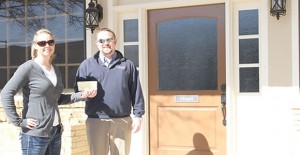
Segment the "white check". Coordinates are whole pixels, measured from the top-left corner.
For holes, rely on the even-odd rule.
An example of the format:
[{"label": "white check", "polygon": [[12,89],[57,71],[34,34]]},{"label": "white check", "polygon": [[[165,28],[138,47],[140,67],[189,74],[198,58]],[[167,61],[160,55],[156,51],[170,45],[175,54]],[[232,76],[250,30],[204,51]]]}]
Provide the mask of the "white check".
[{"label": "white check", "polygon": [[84,90],[86,91],[97,90],[97,81],[80,81],[78,82],[77,83],[79,92],[80,91],[84,91]]}]

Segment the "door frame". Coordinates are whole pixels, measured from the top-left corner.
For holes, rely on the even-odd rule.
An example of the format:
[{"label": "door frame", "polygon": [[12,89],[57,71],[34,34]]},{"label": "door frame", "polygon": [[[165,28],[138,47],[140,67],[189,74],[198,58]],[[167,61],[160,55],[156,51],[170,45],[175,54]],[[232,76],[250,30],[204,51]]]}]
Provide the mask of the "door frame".
[{"label": "door frame", "polygon": [[[149,18],[148,28],[149,50],[149,65],[150,65],[148,77],[149,77],[149,95],[150,131],[151,129],[150,138],[150,154],[176,154],[174,153],[181,154],[186,151],[188,151],[191,146],[186,143],[171,143],[175,141],[170,139],[170,135],[166,136],[168,133],[161,133],[162,130],[169,130],[172,125],[169,128],[160,126],[158,122],[163,121],[161,118],[167,118],[163,114],[178,112],[176,115],[187,113],[190,113],[180,108],[188,108],[199,111],[190,116],[192,120],[196,120],[198,121],[191,124],[197,124],[207,122],[205,126],[199,127],[203,129],[189,130],[191,131],[181,138],[182,140],[189,141],[190,139],[191,133],[198,132],[203,133],[203,137],[210,136],[209,132],[213,128],[215,128],[212,135],[219,138],[213,144],[213,138],[207,138],[209,142],[208,150],[214,152],[217,154],[226,154],[226,127],[221,123],[223,118],[221,108],[221,85],[225,83],[226,68],[225,63],[225,14],[225,3],[219,3],[217,4],[192,6],[167,9],[149,10],[148,12]],[[156,25],[160,23],[169,22],[178,19],[182,19],[199,18],[216,19],[216,29],[217,37],[216,35],[217,43],[216,42],[217,50],[217,75],[217,81],[215,81],[218,87],[210,90],[203,89],[195,90],[161,90],[156,87],[159,80],[158,74],[160,66],[158,64],[159,51],[156,46],[158,46],[157,39],[157,33],[158,29]],[[191,94],[199,97],[201,101],[197,101],[196,104],[180,104],[173,100],[173,97],[181,94],[184,95]],[[216,114],[215,118],[208,121],[202,118],[206,112],[212,112]],[[185,126],[186,121],[180,119],[176,121],[183,123],[173,129],[181,131],[179,126]],[[173,122],[176,117],[174,114],[172,117],[168,118],[168,122],[160,123],[166,125],[169,121]],[[179,147],[189,147],[184,149],[177,150]],[[206,100],[206,97],[211,98]],[[210,110],[205,109],[209,107]],[[186,137],[190,137],[187,140]]]},{"label": "door frame", "polygon": [[[113,2],[109,0],[107,3],[109,8],[111,8],[112,12],[107,12],[108,18],[107,26],[115,30],[117,30],[120,32],[116,32],[118,36],[122,34],[123,26],[119,20],[123,18],[123,14],[130,14],[128,15],[136,14],[139,21],[139,51],[144,51],[139,53],[139,63],[140,79],[142,87],[145,100],[145,114],[143,118],[142,132],[143,154],[148,155],[149,153],[149,112],[148,79],[148,55],[147,14],[147,10],[168,8],[177,7],[181,7],[199,5],[203,5],[223,3],[225,4],[225,37],[226,72],[226,83],[227,87],[226,91],[227,97],[226,102],[231,104],[227,104],[227,124],[226,128],[227,145],[227,154],[236,155],[237,150],[236,113],[235,101],[236,95],[234,92],[234,88],[233,81],[235,81],[233,68],[235,59],[234,56],[234,47],[233,43],[234,41],[233,30],[233,26],[234,20],[232,16],[234,12],[233,8],[233,4],[232,0],[203,0],[179,1],[175,1],[171,3],[169,1],[155,2],[141,4],[122,6],[118,6]],[[117,48],[122,49],[122,44],[120,39]]]}]

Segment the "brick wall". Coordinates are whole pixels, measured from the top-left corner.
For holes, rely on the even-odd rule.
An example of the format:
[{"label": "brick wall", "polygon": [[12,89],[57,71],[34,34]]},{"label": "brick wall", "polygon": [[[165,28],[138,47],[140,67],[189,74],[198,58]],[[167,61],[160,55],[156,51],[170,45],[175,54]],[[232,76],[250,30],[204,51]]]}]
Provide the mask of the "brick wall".
[{"label": "brick wall", "polygon": [[89,155],[90,152],[89,151],[87,139],[86,135],[86,131],[85,124],[66,124],[68,125],[64,125],[64,129],[62,143],[62,147],[61,154],[64,155]]},{"label": "brick wall", "polygon": [[[80,102],[72,104],[60,106],[60,112],[62,120],[64,126],[64,130],[62,138],[62,146],[61,155],[89,155],[89,150],[87,141],[86,134],[85,124],[86,116],[84,112],[84,102]],[[0,105],[0,155],[5,155],[9,154],[13,155],[17,155],[21,154],[20,144],[19,139],[19,128],[14,126],[9,122],[3,108],[1,103]],[[16,105],[18,113],[21,114],[22,106],[22,102],[20,99],[16,99]]]}]

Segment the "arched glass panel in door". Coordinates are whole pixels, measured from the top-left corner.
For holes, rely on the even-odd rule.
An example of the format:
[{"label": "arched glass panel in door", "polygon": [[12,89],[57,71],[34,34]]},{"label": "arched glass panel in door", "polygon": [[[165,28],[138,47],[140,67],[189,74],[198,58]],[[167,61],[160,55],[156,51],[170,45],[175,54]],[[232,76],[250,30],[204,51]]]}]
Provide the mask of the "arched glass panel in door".
[{"label": "arched glass panel in door", "polygon": [[158,73],[159,79],[158,85],[159,90],[217,90],[218,85],[217,44],[217,20],[213,18],[184,18],[162,22],[157,25],[158,37],[158,61],[159,69]]}]

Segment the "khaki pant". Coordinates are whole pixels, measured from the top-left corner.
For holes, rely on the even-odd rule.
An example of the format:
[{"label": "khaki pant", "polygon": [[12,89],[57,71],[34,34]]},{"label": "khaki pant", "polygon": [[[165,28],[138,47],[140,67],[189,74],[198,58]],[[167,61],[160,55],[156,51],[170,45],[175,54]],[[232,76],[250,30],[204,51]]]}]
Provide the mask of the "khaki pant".
[{"label": "khaki pant", "polygon": [[132,118],[130,117],[127,117],[123,118],[113,118],[109,119],[91,118],[87,118],[86,123],[87,136],[90,150],[90,155],[108,155],[109,151],[111,155],[129,155],[130,150],[131,136],[131,132]]}]

